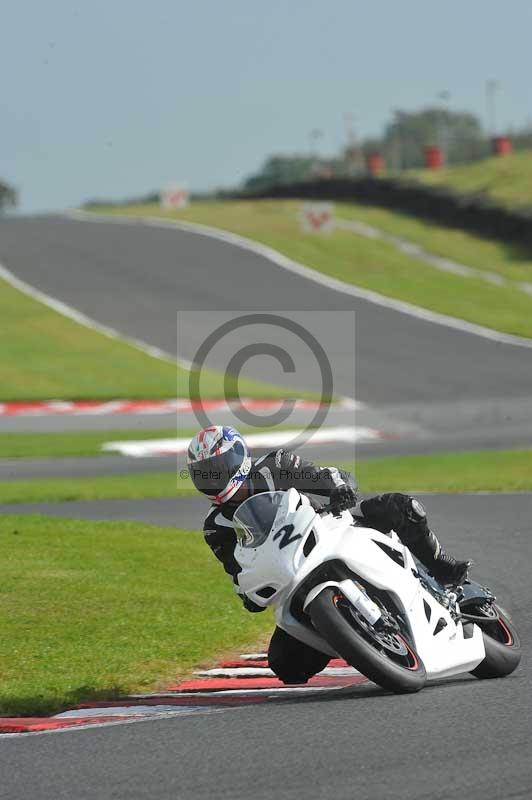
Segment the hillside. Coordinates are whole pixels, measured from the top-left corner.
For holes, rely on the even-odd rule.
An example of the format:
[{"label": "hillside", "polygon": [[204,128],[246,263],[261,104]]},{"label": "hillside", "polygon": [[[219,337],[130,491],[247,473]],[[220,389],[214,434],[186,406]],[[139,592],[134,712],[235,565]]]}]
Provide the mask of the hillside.
[{"label": "hillside", "polygon": [[464,193],[483,195],[505,206],[516,208],[532,208],[532,150],[524,150],[505,157],[493,157],[465,165],[439,170],[413,170],[403,174],[407,177],[427,184],[446,186]]}]

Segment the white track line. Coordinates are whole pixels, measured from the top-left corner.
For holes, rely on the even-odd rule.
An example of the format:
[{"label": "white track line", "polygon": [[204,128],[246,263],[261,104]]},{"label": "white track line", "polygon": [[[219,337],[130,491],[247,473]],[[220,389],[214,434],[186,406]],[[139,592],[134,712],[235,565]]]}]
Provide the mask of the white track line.
[{"label": "white track line", "polygon": [[[193,674],[204,677],[248,678],[259,677],[276,677],[271,669],[264,667],[243,667],[235,668],[214,668],[207,670],[194,672]],[[321,676],[344,677],[362,674],[352,667],[326,667],[317,675]]]},{"label": "white track line", "polygon": [[[114,726],[148,723],[175,718],[176,714],[173,712],[156,714],[151,716],[147,715],[143,716],[118,719],[114,719],[110,718],[105,721],[95,723],[89,722],[82,724],[60,728],[35,731],[29,731],[9,733],[0,733],[0,739],[15,739],[13,738],[44,736],[60,734],[71,734],[80,731],[85,731]],[[239,710],[246,706],[228,706],[221,708],[205,707],[201,710],[197,710],[193,712],[194,715],[218,713],[223,711],[225,713]]]},{"label": "white track line", "polygon": [[[200,697],[205,698],[221,697],[264,696],[273,695],[286,696],[291,694],[312,693],[335,692],[352,688],[353,686],[347,679],[359,676],[351,674],[345,678],[347,682],[339,686],[296,686],[288,685],[279,687],[263,688],[221,689],[206,691],[194,691],[186,690],[181,692],[177,690],[172,692],[164,692],[153,695],[130,695],[137,699],[149,699],[150,697],[165,698],[169,698],[179,696],[184,696],[192,698]],[[358,681],[354,686],[358,686]]]},{"label": "white track line", "polygon": [[261,653],[253,653],[241,654],[240,657],[243,660],[254,660],[267,659],[268,655],[265,651]]},{"label": "white track line", "polygon": [[394,246],[398,251],[441,271],[461,277],[479,279],[494,285],[510,288],[516,288],[528,294],[532,294],[532,283],[513,281],[495,272],[476,268],[433,254],[417,244],[356,220],[352,220],[338,217],[335,221],[335,226],[341,229],[351,231],[358,235],[371,239],[378,239]]},{"label": "white track line", "polygon": [[190,369],[191,363],[187,361],[173,356],[162,349],[135,338],[129,337],[111,327],[98,322],[69,305],[48,295],[15,276],[12,272],[0,263],[0,278],[13,287],[27,295],[49,307],[61,315],[70,319],[77,323],[104,335],[109,338],[124,342],[153,357],[173,364],[177,364],[185,369]]},{"label": "white track line", "polygon": [[[305,444],[341,443],[355,443],[379,441],[384,438],[384,434],[376,429],[365,427],[346,427],[332,427],[317,429],[311,432],[303,429],[253,434],[246,435],[246,442],[250,448],[265,447],[273,448],[286,445],[286,441],[295,441],[300,435],[305,435]],[[108,442],[103,444],[102,450],[106,452],[117,452],[125,456],[138,457],[151,457],[163,454],[172,455],[186,452],[190,443],[190,438],[174,438],[172,439],[134,440]]]},{"label": "white track line", "polygon": [[[166,704],[159,704],[157,705],[142,705],[98,707],[92,708],[75,709],[63,712],[54,716],[53,719],[73,719],[99,717],[113,717],[117,716],[136,717],[155,716],[160,714],[175,715],[189,715],[207,710],[207,706],[182,706]],[[223,707],[213,705],[213,711],[223,710]]]},{"label": "white track line", "polygon": [[71,210],[61,215],[80,221],[109,224],[144,225],[169,229],[173,228],[196,234],[210,237],[236,246],[259,255],[288,271],[331,289],[430,323],[437,324],[499,343],[532,349],[532,339],[503,333],[483,326],[423,308],[410,303],[385,296],[373,291],[352,285],[326,275],[290,259],[272,248],[239,235],[201,224],[151,217],[114,217],[94,214],[77,210]]}]

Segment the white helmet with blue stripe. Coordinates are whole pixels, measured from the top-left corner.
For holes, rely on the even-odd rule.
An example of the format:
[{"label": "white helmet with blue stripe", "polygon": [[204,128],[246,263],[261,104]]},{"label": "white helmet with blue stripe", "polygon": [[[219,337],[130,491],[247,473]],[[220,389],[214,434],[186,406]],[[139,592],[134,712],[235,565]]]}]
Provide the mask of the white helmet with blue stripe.
[{"label": "white helmet with blue stripe", "polygon": [[221,504],[228,501],[240,488],[251,470],[251,460],[245,440],[236,429],[226,426],[210,426],[201,430],[191,441],[188,449],[187,460],[189,473],[194,484],[198,490],[209,497],[214,503]]}]

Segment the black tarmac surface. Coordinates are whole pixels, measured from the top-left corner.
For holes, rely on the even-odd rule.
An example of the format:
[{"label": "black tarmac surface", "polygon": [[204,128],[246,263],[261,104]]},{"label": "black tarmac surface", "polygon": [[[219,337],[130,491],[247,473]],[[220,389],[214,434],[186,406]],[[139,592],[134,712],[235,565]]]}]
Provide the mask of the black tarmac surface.
[{"label": "black tarmac surface", "polygon": [[524,641],[524,658],[518,670],[509,678],[482,682],[468,676],[427,686],[419,695],[393,697],[368,684],[342,696],[314,698],[203,715],[0,740],[0,797],[12,800],[84,800],[176,798],[180,800],[243,800],[356,799],[361,800],[528,800],[532,788],[530,692],[531,586],[529,568],[532,558],[532,495],[429,496],[424,499],[434,524],[451,552],[476,559],[475,575],[489,583],[512,614]]},{"label": "black tarmac surface", "polygon": [[122,520],[146,522],[163,526],[170,526],[196,530],[203,528],[203,521],[209,507],[209,502],[200,497],[180,498],[127,500],[120,499],[95,501],[52,502],[20,504],[1,504],[0,515],[36,514],[73,519],[102,520]]},{"label": "black tarmac surface", "polygon": [[[353,396],[353,340],[341,337],[327,314],[331,311],[356,311],[356,397],[375,408],[447,433],[497,428],[514,436],[518,430],[529,444],[532,440],[532,349],[497,343],[360,300],[309,281],[239,247],[204,236],[167,227],[132,225],[122,222],[77,221],[57,216],[0,220],[0,261],[21,279],[111,327],[175,354],[177,347],[177,311],[211,310],[215,321],[217,311],[307,310],[305,323],[334,361],[337,393]],[[314,363],[295,375],[281,373],[276,359],[261,359],[256,377],[313,389],[318,381]],[[179,355],[191,359],[205,332],[205,320],[190,321],[186,336],[180,336]],[[253,374],[253,361],[247,364]]]}]

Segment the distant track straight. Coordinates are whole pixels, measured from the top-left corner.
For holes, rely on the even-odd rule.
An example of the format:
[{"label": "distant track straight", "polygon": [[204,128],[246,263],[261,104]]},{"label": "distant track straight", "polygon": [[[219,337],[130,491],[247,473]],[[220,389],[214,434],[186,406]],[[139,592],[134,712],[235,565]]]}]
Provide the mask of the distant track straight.
[{"label": "distant track straight", "polygon": [[[320,310],[353,309],[356,313],[357,334],[356,353],[357,398],[381,406],[412,402],[435,403],[491,398],[529,398],[532,394],[532,351],[526,347],[517,347],[414,317],[402,311],[337,291],[283,268],[265,257],[236,245],[170,225],[132,224],[127,221],[81,221],[52,216],[7,219],[0,222],[0,260],[20,279],[97,321],[133,338],[170,353],[176,353],[175,319],[177,309],[309,310],[309,324],[320,326]],[[339,375],[343,362],[352,361],[352,343],[333,340],[322,342],[328,352],[334,353]],[[278,376],[275,364],[270,375],[253,376],[274,381]],[[340,385],[335,390],[349,395],[353,387]],[[186,352],[186,341],[179,355],[189,360],[194,354]]]}]

